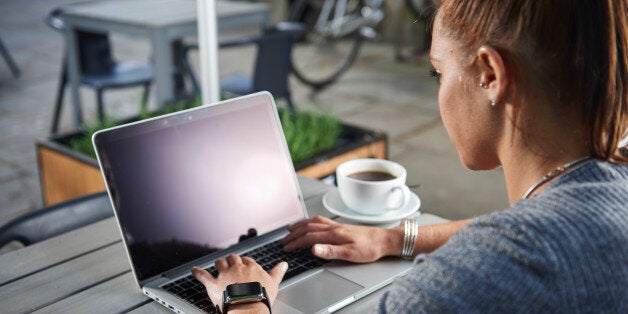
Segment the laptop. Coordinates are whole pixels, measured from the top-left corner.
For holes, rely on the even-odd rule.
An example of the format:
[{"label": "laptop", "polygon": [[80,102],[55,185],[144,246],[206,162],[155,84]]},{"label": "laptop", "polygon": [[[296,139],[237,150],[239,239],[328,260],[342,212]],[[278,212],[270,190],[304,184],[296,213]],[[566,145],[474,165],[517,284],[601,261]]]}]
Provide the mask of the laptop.
[{"label": "laptop", "polygon": [[285,259],[290,265],[273,306],[274,313],[322,313],[333,312],[390,283],[394,278],[407,272],[412,266],[411,262],[398,259],[386,259],[375,263],[359,264],[318,259],[307,248],[284,257],[272,255],[284,253],[277,241],[289,233],[285,227],[307,217],[307,212],[284,136],[273,97],[266,91],[100,131],[93,135],[93,142],[134,276],[144,294],[176,313],[201,313],[215,310],[202,285],[191,276],[191,266],[203,267],[215,275],[214,261],[234,253],[254,257],[266,270]]}]

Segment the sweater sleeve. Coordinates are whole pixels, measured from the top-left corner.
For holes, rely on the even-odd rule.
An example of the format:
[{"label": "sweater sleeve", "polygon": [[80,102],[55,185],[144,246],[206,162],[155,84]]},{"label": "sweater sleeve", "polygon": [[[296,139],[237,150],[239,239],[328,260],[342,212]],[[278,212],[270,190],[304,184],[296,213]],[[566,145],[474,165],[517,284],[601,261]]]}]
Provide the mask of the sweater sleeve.
[{"label": "sweater sleeve", "polygon": [[415,267],[411,272],[395,281],[391,289],[384,295],[379,305],[379,312],[399,313],[408,312],[463,312],[467,313],[482,312],[509,312],[517,308],[530,312],[551,311],[552,293],[547,293],[554,288],[549,283],[553,282],[551,267],[552,263],[541,253],[546,251],[520,224],[514,222],[507,216],[498,214],[481,217],[477,219],[451,238],[449,242],[432,254],[419,255],[415,261]]}]

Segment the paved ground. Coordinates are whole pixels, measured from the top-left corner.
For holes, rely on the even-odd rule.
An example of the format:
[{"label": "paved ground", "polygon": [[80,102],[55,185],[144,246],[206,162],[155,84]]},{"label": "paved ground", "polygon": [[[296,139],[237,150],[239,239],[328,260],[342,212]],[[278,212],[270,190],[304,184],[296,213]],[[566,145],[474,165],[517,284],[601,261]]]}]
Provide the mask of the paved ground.
[{"label": "paved ground", "polygon": [[[322,110],[331,113],[344,121],[365,127],[383,130],[388,134],[390,142],[390,158],[403,164],[409,171],[409,183],[421,183],[421,188],[417,192],[423,201],[422,210],[452,219],[468,217],[502,209],[508,205],[501,171],[471,172],[462,166],[441,122],[436,99],[438,85],[428,76],[429,66],[424,58],[405,63],[395,62],[393,45],[389,43],[372,43],[365,46],[357,63],[332,87],[316,94],[294,79],[291,83],[298,108]],[[6,64],[0,59],[0,205],[0,223],[27,211],[32,211],[42,205],[35,148],[35,142],[48,136],[63,47],[62,36],[46,27],[42,21],[45,13],[57,5],[74,2],[70,0],[1,0],[0,5],[0,37],[15,58],[22,72],[21,78],[13,78]],[[141,89],[106,92],[107,112],[118,117],[130,116],[137,113]],[[147,60],[150,53],[148,43],[136,38],[114,36],[115,55],[122,60],[129,58]],[[248,72],[252,63],[252,50],[231,50],[221,53],[220,71],[222,75],[233,72]],[[94,93],[88,89],[82,89],[82,97],[87,119],[94,118]],[[63,130],[70,130],[69,110],[65,110],[62,125]]]}]

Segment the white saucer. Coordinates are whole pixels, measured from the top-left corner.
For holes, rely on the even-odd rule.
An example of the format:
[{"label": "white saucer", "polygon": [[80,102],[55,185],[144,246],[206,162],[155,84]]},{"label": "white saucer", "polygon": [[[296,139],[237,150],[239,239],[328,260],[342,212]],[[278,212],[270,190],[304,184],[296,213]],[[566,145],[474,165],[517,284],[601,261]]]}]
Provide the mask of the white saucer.
[{"label": "white saucer", "polygon": [[357,222],[369,224],[381,224],[396,221],[408,216],[416,212],[420,208],[421,202],[418,196],[411,192],[410,198],[407,204],[402,208],[389,211],[381,215],[367,215],[359,213],[347,207],[342,200],[338,191],[339,190],[333,190],[325,194],[322,201],[325,208],[332,213],[341,217],[349,219]]}]

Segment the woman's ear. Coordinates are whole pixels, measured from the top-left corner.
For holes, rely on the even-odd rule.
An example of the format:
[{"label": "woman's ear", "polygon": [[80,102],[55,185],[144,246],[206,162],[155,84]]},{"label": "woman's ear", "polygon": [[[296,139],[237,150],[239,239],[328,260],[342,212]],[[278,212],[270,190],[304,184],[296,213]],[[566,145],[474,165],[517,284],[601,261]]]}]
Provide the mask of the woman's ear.
[{"label": "woman's ear", "polygon": [[480,73],[480,82],[483,87],[487,89],[488,95],[490,100],[493,104],[501,102],[505,99],[507,89],[510,83],[510,74],[507,68],[504,57],[494,48],[487,45],[482,45],[477,52],[477,56]]}]

